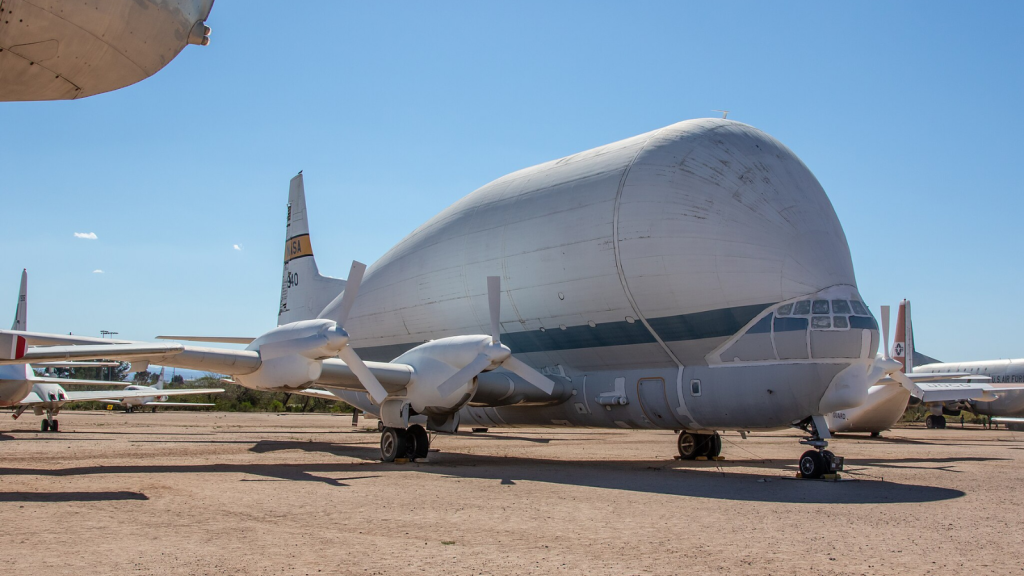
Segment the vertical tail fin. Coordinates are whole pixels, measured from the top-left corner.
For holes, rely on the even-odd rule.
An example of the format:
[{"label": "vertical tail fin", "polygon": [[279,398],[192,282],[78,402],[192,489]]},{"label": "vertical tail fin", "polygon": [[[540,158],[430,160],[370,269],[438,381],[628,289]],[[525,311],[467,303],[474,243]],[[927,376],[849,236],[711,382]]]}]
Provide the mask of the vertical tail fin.
[{"label": "vertical tail fin", "polygon": [[161,367],[161,370],[157,382],[152,387],[161,391],[164,387],[165,383],[164,377],[165,367]]},{"label": "vertical tail fin", "polygon": [[905,299],[900,303],[892,352],[892,357],[903,365],[903,373],[912,373],[914,364],[913,358],[914,354],[913,334],[910,302]]},{"label": "vertical tail fin", "polygon": [[19,331],[27,331],[27,270],[23,269],[20,286],[19,294],[14,322],[12,326],[12,330]]},{"label": "vertical tail fin", "polygon": [[320,275],[313,254],[310,239],[304,191],[302,171],[290,181],[284,259],[284,267],[278,321],[278,325],[304,320],[315,319],[326,306],[345,289],[345,280]]}]

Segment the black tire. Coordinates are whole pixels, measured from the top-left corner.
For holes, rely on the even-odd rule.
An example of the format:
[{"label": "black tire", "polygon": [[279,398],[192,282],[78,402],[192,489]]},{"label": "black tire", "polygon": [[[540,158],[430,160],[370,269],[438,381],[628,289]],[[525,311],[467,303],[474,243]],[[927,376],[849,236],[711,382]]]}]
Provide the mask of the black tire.
[{"label": "black tire", "polygon": [[679,434],[677,441],[677,447],[680,457],[685,460],[691,460],[700,455],[699,451],[703,440],[702,435],[695,434],[684,431]]},{"label": "black tire", "polygon": [[50,425],[50,431],[54,432],[58,432],[59,430],[59,421],[55,419],[54,419]]},{"label": "black tire", "polygon": [[429,453],[429,437],[427,432],[421,425],[415,424],[408,429],[409,443],[409,456],[412,458],[427,458]]},{"label": "black tire", "polygon": [[489,430],[489,428],[483,427],[475,427],[477,428],[473,428],[470,430],[474,433],[487,433]]},{"label": "black tire", "polygon": [[940,429],[945,429],[947,426],[947,422],[943,416],[935,416],[935,428]]},{"label": "black tire", "polygon": [[397,458],[405,458],[409,452],[409,441],[407,432],[401,429],[386,427],[382,430],[381,443],[381,453],[382,461],[387,462],[392,462]]},{"label": "black tire", "polygon": [[44,419],[41,423],[41,432],[45,432],[49,431],[49,423],[48,421]]},{"label": "black tire", "polygon": [[835,454],[828,450],[822,450],[820,453],[823,458],[825,462],[825,473],[832,473],[834,470]]},{"label": "black tire", "polygon": [[871,438],[879,438],[881,435],[881,433],[879,432],[871,432],[870,435]]},{"label": "black tire", "polygon": [[935,428],[934,417],[933,415],[928,415],[925,420],[926,428],[931,429]]},{"label": "black tire", "polygon": [[708,451],[706,455],[710,458],[716,458],[721,455],[722,446],[722,442],[720,434],[716,432],[709,439],[708,443],[709,447]]},{"label": "black tire", "polygon": [[825,459],[822,454],[815,450],[809,450],[802,455],[799,461],[799,466],[800,472],[803,478],[816,479],[821,478],[827,471],[827,464]]}]

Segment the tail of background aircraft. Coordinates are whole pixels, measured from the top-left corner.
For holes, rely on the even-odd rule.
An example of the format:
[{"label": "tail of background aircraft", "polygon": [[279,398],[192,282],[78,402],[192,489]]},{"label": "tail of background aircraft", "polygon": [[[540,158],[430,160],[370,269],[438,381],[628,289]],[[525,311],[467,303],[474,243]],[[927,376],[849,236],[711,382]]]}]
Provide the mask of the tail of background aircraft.
[{"label": "tail of background aircraft", "polygon": [[917,351],[914,343],[910,301],[905,299],[900,304],[897,319],[896,329],[891,356],[904,365],[903,373],[911,373],[914,367],[925,364],[940,363],[941,361]]},{"label": "tail of background aircraft", "polygon": [[164,387],[165,383],[164,377],[165,367],[161,367],[161,370],[157,382],[152,387],[161,391]]},{"label": "tail of background aircraft", "polygon": [[913,357],[914,344],[913,346],[913,335],[910,311],[910,302],[905,299],[900,302],[897,317],[896,329],[891,354],[892,358],[900,362],[903,366],[902,372],[907,373],[912,373],[914,364]]},{"label": "tail of background aircraft", "polygon": [[19,294],[14,322],[12,326],[12,330],[19,331],[27,331],[27,270],[23,269],[20,286]]},{"label": "tail of background aircraft", "polygon": [[301,172],[290,181],[283,275],[278,325],[316,318],[325,307],[339,294],[344,290],[346,281],[339,279],[320,275],[312,251],[309,233],[302,173]]}]

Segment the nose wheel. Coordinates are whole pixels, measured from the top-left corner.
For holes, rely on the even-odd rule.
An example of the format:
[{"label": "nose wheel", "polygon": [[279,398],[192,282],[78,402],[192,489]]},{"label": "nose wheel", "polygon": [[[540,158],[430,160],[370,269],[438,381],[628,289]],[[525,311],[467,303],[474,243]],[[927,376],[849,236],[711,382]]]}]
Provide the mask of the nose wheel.
[{"label": "nose wheel", "polygon": [[844,459],[827,450],[828,440],[832,437],[822,416],[817,415],[808,418],[801,423],[800,427],[811,435],[799,442],[814,448],[803,453],[798,462],[800,477],[810,479],[819,479],[828,474],[836,474],[844,469]]}]

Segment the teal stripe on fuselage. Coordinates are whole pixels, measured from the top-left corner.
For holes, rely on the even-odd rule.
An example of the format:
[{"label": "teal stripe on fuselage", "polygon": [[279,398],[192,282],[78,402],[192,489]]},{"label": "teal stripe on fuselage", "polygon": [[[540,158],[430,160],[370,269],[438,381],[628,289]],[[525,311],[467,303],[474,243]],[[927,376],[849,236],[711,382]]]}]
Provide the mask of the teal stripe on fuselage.
[{"label": "teal stripe on fuselage", "polygon": [[[655,339],[642,323],[637,321],[631,323],[624,320],[615,322],[601,323],[593,327],[587,325],[567,327],[563,330],[557,327],[543,330],[534,330],[501,334],[502,342],[515,353],[543,352],[563,350],[655,343]],[[773,303],[728,308],[675,316],[647,319],[651,326],[664,341],[672,342],[731,336]],[[423,342],[356,348],[363,360],[380,361],[389,361]]]}]

